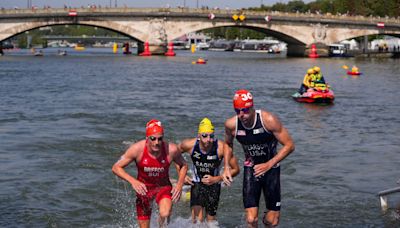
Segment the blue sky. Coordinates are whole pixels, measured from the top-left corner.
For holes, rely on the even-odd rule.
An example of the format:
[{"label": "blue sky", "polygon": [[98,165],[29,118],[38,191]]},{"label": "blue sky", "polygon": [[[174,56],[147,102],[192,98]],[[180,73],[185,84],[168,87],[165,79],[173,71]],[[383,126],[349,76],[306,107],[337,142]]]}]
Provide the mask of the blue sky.
[{"label": "blue sky", "polygon": [[[265,5],[271,5],[277,2],[281,2],[285,3],[289,1],[279,0],[72,0],[13,0],[0,0],[0,7],[9,8],[17,7],[20,8],[26,8],[29,1],[34,5],[40,8],[42,8],[45,4],[54,8],[60,8],[64,6],[64,4],[68,6],[75,7],[87,6],[89,4],[94,4],[104,6],[109,6],[111,1],[112,6],[114,6],[116,1],[119,7],[121,7],[125,5],[129,7],[164,7],[168,5],[172,7],[182,6],[185,4],[187,7],[194,8],[199,4],[199,7],[203,6],[216,7],[223,9],[227,7],[231,9],[249,7],[260,6],[261,2]],[[304,0],[302,1],[306,2],[310,2],[310,0]]]}]

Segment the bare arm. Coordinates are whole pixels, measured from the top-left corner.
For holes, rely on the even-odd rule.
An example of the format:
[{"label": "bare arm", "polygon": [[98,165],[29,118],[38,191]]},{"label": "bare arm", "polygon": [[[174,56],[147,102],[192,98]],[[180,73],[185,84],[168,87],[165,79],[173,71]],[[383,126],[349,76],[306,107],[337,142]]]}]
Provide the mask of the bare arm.
[{"label": "bare arm", "polygon": [[237,157],[236,156],[232,156],[229,162],[229,165],[230,163],[232,177],[233,177],[237,176],[240,172],[240,170]]},{"label": "bare arm", "polygon": [[[190,154],[196,141],[196,138],[192,138],[190,139],[186,139],[182,140],[182,142],[177,146],[178,148],[178,152],[179,150],[181,154],[185,153],[189,153]],[[185,175],[185,179],[184,184],[193,185],[192,179],[187,175]],[[177,173],[179,173],[180,168],[178,164],[175,163],[175,168],[176,166]]]},{"label": "bare arm", "polygon": [[229,162],[231,158],[233,155],[233,147],[234,133],[233,133],[235,128],[236,120],[235,116],[230,118],[225,122],[225,143],[223,148],[224,158],[224,170],[222,176],[224,183],[229,186],[233,180],[230,168]]},{"label": "bare arm", "polygon": [[[201,181],[203,184],[210,185],[223,181],[223,175],[213,176],[207,174],[206,176],[205,174],[201,180]],[[224,157],[224,150],[225,142],[220,140],[218,140],[218,149],[217,154],[218,152],[218,158],[220,159]],[[235,165],[236,164],[232,164],[232,161],[236,159],[233,157],[231,157],[231,162],[230,162],[228,163],[230,168],[232,168],[231,172],[233,177],[234,176],[237,175],[238,171],[238,169],[237,171],[238,166],[234,167]],[[224,163],[225,165],[225,162]]]},{"label": "bare arm", "polygon": [[127,150],[115,164],[113,165],[112,170],[114,174],[127,181],[131,184],[133,188],[137,193],[141,195],[145,195],[147,191],[145,184],[141,182],[126,172],[124,168],[139,157],[142,150],[142,144],[144,144],[144,140],[134,144],[130,146]]},{"label": "bare arm", "polygon": [[178,175],[178,180],[176,184],[172,190],[172,201],[177,202],[180,198],[182,191],[182,189],[185,179],[188,168],[187,164],[181,153],[176,145],[171,143],[169,146],[169,151],[172,157],[174,162],[179,166],[178,169],[179,170]]},{"label": "bare arm", "polygon": [[263,121],[264,126],[268,126],[267,129],[274,134],[278,141],[282,146],[275,156],[267,162],[259,164],[254,166],[254,173],[256,177],[263,175],[265,173],[275,165],[281,161],[294,151],[295,148],[294,143],[286,128],[282,124],[278,118],[274,115],[265,111],[262,111],[262,115]]}]

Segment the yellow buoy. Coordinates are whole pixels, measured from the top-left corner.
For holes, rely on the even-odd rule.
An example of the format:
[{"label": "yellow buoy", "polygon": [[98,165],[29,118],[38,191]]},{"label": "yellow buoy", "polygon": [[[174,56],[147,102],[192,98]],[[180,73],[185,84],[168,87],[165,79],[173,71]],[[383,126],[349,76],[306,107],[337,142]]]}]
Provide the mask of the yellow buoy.
[{"label": "yellow buoy", "polygon": [[184,202],[186,202],[190,201],[191,193],[190,195],[190,190],[186,192],[182,192],[181,200]]},{"label": "yellow buoy", "polygon": [[191,52],[194,53],[195,53],[196,49],[196,44],[191,44]]},{"label": "yellow buoy", "polygon": [[113,47],[113,53],[117,53],[118,49],[118,44],[114,42]]}]

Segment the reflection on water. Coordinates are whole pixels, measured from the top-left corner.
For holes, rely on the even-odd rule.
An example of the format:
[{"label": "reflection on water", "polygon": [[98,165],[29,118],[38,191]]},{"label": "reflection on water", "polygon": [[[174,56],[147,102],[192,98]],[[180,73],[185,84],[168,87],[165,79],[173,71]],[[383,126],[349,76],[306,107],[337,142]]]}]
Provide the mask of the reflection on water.
[{"label": "reflection on water", "polygon": [[[178,51],[178,56],[171,58],[156,56],[142,58],[134,55],[124,56],[95,50],[76,54],[69,51],[67,56],[46,53],[40,58],[29,55],[22,50],[17,53],[8,53],[0,58],[0,173],[0,225],[4,227],[32,226],[73,227],[136,227],[135,196],[130,185],[116,178],[111,172],[111,167],[128,145],[143,138],[145,123],[152,118],[158,118],[166,125],[166,139],[176,142],[195,135],[198,123],[204,117],[210,118],[216,126],[216,135],[222,140],[224,120],[234,114],[231,101],[234,91],[245,87],[253,92],[256,108],[262,108],[277,114],[293,136],[297,150],[282,162],[282,227],[395,227],[400,225],[393,210],[383,216],[380,210],[377,192],[396,186],[399,178],[400,120],[400,104],[398,100],[400,84],[399,59],[317,59],[277,57],[262,53],[196,52]],[[324,106],[296,103],[290,96],[298,89],[307,68],[319,65],[336,96],[334,105]],[[221,227],[242,227],[244,223],[241,189],[242,174],[238,174],[232,187],[222,189],[221,199],[217,216]],[[190,213],[188,201],[175,204],[171,227],[186,227],[189,223]],[[364,74],[357,78],[345,76],[342,65],[358,65]],[[201,56],[208,59],[207,65],[194,65],[190,63]],[[243,154],[239,145],[235,142],[234,151],[242,163]],[[133,164],[127,171],[136,175]]]}]

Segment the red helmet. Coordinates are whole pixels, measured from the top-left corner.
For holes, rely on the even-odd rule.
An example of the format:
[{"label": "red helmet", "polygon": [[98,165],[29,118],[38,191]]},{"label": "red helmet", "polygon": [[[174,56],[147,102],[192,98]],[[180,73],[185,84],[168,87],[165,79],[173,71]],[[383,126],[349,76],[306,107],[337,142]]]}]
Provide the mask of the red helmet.
[{"label": "red helmet", "polygon": [[236,91],[234,96],[233,99],[233,104],[234,108],[239,109],[244,108],[248,108],[253,107],[253,97],[251,93],[247,90],[239,90],[237,91]]},{"label": "red helmet", "polygon": [[159,133],[164,134],[164,129],[160,121],[155,119],[151,119],[146,125],[146,137],[151,136],[151,135]]}]

